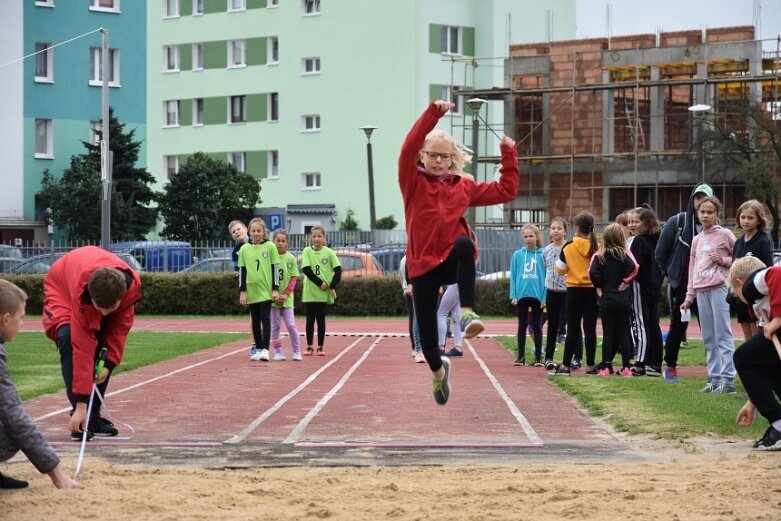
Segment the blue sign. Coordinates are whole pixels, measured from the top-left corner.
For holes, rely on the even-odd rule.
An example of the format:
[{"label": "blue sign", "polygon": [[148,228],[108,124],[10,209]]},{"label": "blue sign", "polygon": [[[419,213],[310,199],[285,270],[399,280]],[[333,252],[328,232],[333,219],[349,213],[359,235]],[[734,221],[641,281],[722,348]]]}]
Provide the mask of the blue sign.
[{"label": "blue sign", "polygon": [[269,214],[267,217],[268,231],[273,232],[283,228],[283,214],[279,213],[275,213],[273,214]]}]

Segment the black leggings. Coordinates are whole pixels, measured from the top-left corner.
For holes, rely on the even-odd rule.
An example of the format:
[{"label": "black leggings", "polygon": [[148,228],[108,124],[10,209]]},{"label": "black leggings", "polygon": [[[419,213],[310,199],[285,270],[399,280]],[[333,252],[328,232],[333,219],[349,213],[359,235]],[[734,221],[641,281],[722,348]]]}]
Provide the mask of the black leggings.
[{"label": "black leggings", "polygon": [[531,323],[533,334],[534,348],[534,355],[536,359],[542,356],[542,328],[541,324],[542,318],[542,310],[540,301],[535,298],[527,297],[518,300],[516,309],[518,318],[517,345],[519,358],[525,356],[526,332],[529,321],[529,317],[531,314]]},{"label": "black leggings", "polygon": [[438,342],[438,330],[437,317],[439,290],[442,285],[458,284],[460,303],[461,307],[473,307],[474,303],[475,271],[475,250],[473,242],[467,236],[460,236],[456,240],[453,248],[445,261],[435,268],[411,281],[413,288],[414,307],[418,323],[422,351],[430,368],[434,372],[438,371],[442,365]]},{"label": "black leggings", "polygon": [[314,331],[314,326],[316,321],[318,331],[317,338],[318,342],[317,344],[319,348],[323,348],[326,331],[326,302],[309,302],[305,304],[306,310],[306,336],[307,346],[311,347],[313,343]]},{"label": "black leggings", "polygon": [[270,334],[271,328],[270,324],[271,300],[249,304],[249,308],[251,316],[251,324],[253,337],[255,344],[258,349],[269,349],[270,341]]},{"label": "black leggings", "polygon": [[781,396],[781,362],[772,342],[766,339],[761,332],[749,339],[736,350],[733,356],[734,365],[750,399],[761,415],[771,423],[781,420],[781,405],[778,400]]},{"label": "black leggings", "polygon": [[620,351],[623,367],[627,367],[631,366],[630,360],[632,356],[633,346],[631,336],[631,309],[619,310],[606,310],[602,309],[600,313],[603,329],[602,354],[602,362],[612,363],[616,353]]},{"label": "black leggings", "polygon": [[[667,338],[664,344],[664,360],[668,367],[675,368],[677,364],[681,342],[686,338],[686,330],[688,326],[688,322],[681,322],[680,305],[684,302],[687,290],[685,286],[677,288],[669,288],[668,293],[670,309],[670,323]],[[691,311],[693,319],[696,314],[698,316],[697,302],[696,299],[692,302]]]},{"label": "black leggings", "polygon": [[[75,409],[77,401],[75,396],[72,391],[73,381],[73,351],[71,339],[71,328],[70,324],[64,324],[57,329],[57,344],[60,358],[61,370],[65,385],[66,395],[72,407],[71,413]],[[100,416],[101,402],[96,396],[93,400],[92,410],[90,412],[87,430],[94,430],[96,423]],[[105,397],[107,388],[111,377],[111,371],[109,375],[103,383],[97,386],[98,391]],[[100,350],[98,345],[95,350],[95,361],[96,363]],[[102,332],[98,338],[98,344],[102,344]]]},{"label": "black leggings", "polygon": [[568,287],[566,295],[567,329],[563,361],[564,366],[569,367],[578,348],[582,320],[586,356],[586,365],[591,366],[595,365],[596,345],[596,325],[598,313],[596,290],[592,287]]},{"label": "black leggings", "polygon": [[565,313],[561,312],[565,310],[566,300],[566,292],[557,292],[548,289],[546,292],[546,297],[547,319],[548,323],[545,356],[546,360],[552,360],[555,352],[558,332],[562,329],[560,326],[564,325]]}]

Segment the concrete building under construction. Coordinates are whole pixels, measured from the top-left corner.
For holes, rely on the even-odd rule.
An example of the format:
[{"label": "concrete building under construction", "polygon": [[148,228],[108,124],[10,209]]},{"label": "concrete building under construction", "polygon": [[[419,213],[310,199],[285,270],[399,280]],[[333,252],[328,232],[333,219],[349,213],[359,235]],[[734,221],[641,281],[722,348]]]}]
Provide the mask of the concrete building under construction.
[{"label": "concrete building under construction", "polygon": [[[504,208],[504,222],[515,225],[525,222],[547,223],[552,216],[571,218],[580,211],[591,211],[600,223],[610,222],[619,212],[648,201],[662,219],[685,207],[693,186],[703,178],[713,184],[724,205],[724,216],[733,223],[736,208],[744,201],[744,183],[735,167],[721,160],[717,150],[707,146],[702,136],[719,123],[729,124],[751,140],[751,122],[737,116],[740,108],[752,104],[767,110],[767,121],[778,129],[780,88],[778,42],[773,42],[773,51],[763,53],[762,42],[755,40],[753,25],[689,31],[515,45],[510,47],[510,57],[504,60],[505,87],[462,91],[463,96],[504,102],[504,132],[518,140],[521,160],[521,180],[517,200]],[[498,161],[498,157],[480,157],[479,162],[487,166]],[[482,134],[489,138],[490,121]]]}]

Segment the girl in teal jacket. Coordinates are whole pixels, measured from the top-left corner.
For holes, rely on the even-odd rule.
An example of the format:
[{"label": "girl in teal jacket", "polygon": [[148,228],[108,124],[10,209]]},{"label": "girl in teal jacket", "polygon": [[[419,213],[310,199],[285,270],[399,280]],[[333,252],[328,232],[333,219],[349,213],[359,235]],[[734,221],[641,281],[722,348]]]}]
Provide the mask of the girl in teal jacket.
[{"label": "girl in teal jacket", "polygon": [[545,305],[546,287],[545,288],[546,268],[543,254],[541,233],[536,225],[528,224],[521,229],[524,246],[512,254],[510,270],[510,295],[511,303],[517,308],[518,324],[517,340],[518,344],[518,358],[513,365],[525,365],[525,351],[526,333],[530,314],[535,348],[535,366],[542,366],[542,312]]}]

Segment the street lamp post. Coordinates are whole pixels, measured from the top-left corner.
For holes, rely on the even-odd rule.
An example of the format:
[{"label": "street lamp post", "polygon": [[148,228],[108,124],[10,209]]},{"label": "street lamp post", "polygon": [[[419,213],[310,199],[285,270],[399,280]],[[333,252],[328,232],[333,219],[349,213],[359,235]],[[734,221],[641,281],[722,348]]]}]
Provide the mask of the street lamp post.
[{"label": "street lamp post", "polygon": [[[466,102],[472,111],[472,141],[473,155],[472,159],[473,171],[476,183],[478,180],[479,146],[479,112],[481,108],[486,102],[484,99],[478,98],[473,98],[466,100]],[[476,207],[472,207],[469,212],[469,225],[474,230],[476,226]]]},{"label": "street lamp post", "polygon": [[698,129],[699,151],[702,181],[705,181],[706,176],[705,161],[704,125],[705,112],[706,113],[711,110],[712,106],[705,104],[696,104],[689,107],[687,109],[698,117]]},{"label": "street lamp post", "polygon": [[368,172],[369,196],[370,222],[370,229],[374,230],[376,227],[375,198],[374,191],[373,164],[371,138],[373,131],[377,129],[378,127],[370,125],[364,125],[366,126],[360,127],[364,132],[367,138],[367,150]]}]

